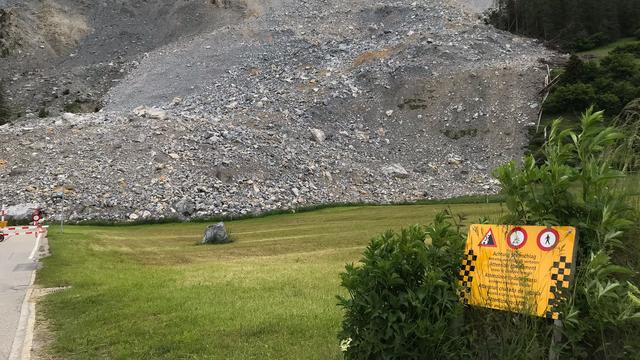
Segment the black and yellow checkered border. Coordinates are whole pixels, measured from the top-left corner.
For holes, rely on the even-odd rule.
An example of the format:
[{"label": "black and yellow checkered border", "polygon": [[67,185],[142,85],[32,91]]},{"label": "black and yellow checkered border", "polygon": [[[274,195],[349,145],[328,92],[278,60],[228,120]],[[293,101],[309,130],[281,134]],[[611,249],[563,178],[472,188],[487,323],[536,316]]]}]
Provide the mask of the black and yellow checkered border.
[{"label": "black and yellow checkered border", "polygon": [[554,262],[551,271],[551,280],[555,282],[555,284],[551,286],[549,290],[551,296],[548,301],[548,306],[544,317],[555,320],[560,319],[561,315],[559,308],[560,303],[566,299],[567,297],[571,281],[572,271],[572,263],[567,262],[567,256],[561,256],[559,261]]},{"label": "black and yellow checkered border", "polygon": [[477,259],[477,255],[475,255],[473,250],[469,250],[462,261],[459,273],[460,289],[460,296],[461,300],[464,304],[468,304],[471,292],[471,284],[473,280],[473,275],[475,271],[475,263]]}]

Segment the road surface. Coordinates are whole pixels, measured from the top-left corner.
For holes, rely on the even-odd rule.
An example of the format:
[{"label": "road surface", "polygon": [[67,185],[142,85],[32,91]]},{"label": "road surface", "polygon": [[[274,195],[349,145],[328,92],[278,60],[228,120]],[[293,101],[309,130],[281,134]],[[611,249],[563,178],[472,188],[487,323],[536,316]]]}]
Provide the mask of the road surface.
[{"label": "road surface", "polygon": [[31,284],[32,273],[37,267],[36,259],[31,261],[29,258],[32,254],[36,245],[36,238],[32,235],[10,237],[0,244],[0,359],[8,359],[10,354],[20,319],[20,314],[26,292]]}]

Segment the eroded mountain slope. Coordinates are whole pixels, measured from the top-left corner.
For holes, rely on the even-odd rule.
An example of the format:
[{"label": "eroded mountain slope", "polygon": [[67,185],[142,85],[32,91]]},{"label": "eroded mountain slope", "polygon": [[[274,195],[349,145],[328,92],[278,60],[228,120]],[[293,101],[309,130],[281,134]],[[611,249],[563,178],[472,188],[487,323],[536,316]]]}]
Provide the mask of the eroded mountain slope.
[{"label": "eroded mountain slope", "polygon": [[[332,202],[389,202],[497,191],[489,172],[499,164],[522,155],[527,128],[537,118],[538,96],[546,71],[538,60],[551,55],[538,43],[504,33],[482,24],[474,15],[448,1],[395,1],[377,4],[366,1],[261,1],[225,3],[241,10],[243,20],[167,43],[140,56],[136,65],[107,92],[102,113],[41,120],[0,128],[0,135],[11,139],[9,144],[0,146],[5,164],[0,170],[0,182],[18,202],[46,202],[52,206],[51,195],[65,189],[74,219],[98,218],[133,219],[152,217],[230,215]],[[142,105],[159,110],[134,109]]]}]

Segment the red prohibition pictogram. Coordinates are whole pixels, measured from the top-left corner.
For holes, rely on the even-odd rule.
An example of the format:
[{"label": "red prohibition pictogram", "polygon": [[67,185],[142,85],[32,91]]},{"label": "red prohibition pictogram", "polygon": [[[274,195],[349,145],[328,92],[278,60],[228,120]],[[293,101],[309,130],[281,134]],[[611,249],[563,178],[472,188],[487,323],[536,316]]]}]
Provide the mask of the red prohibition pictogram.
[{"label": "red prohibition pictogram", "polygon": [[540,232],[537,238],[537,244],[540,249],[544,251],[550,251],[554,249],[557,245],[559,241],[559,233],[555,229],[549,228]]},{"label": "red prohibition pictogram", "polygon": [[507,238],[507,243],[511,249],[519,249],[523,247],[526,243],[528,236],[526,230],[520,227],[515,227],[508,233]]}]

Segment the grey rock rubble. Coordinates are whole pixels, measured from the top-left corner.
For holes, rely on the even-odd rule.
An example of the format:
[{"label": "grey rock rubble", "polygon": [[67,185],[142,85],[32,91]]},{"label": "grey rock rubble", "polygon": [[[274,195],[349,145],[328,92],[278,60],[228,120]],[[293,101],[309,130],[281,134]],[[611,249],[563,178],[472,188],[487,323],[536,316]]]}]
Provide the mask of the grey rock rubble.
[{"label": "grey rock rubble", "polygon": [[238,23],[164,46],[146,54],[107,94],[104,111],[95,114],[54,117],[0,127],[0,200],[11,204],[44,203],[54,215],[61,204],[51,196],[64,191],[67,215],[72,220],[128,220],[242,215],[328,203],[360,202],[385,203],[497,192],[498,186],[490,175],[492,168],[522,155],[528,126],[536,120],[538,97],[545,73],[537,59],[553,55],[536,42],[495,30],[448,1],[390,1],[383,4],[357,0],[338,2],[308,0],[275,2],[253,9],[256,15]]},{"label": "grey rock rubble", "polygon": [[31,220],[32,215],[33,213],[33,209],[41,207],[37,204],[33,203],[26,203],[24,204],[19,204],[6,207],[6,212],[7,218],[19,221]]}]

